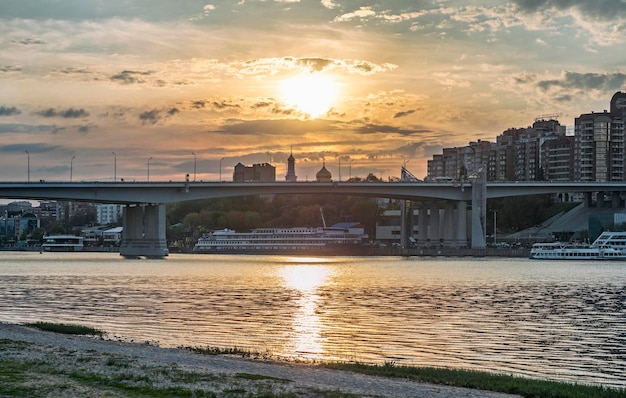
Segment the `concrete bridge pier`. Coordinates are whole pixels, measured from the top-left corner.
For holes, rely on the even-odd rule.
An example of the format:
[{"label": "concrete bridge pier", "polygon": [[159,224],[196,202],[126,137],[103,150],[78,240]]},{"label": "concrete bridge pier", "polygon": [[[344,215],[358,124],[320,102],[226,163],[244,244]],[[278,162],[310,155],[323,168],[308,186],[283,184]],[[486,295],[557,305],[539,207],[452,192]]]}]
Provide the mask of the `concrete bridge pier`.
[{"label": "concrete bridge pier", "polygon": [[467,247],[467,203],[464,201],[457,201],[457,213],[456,236],[456,247]]},{"label": "concrete bridge pier", "polygon": [[145,257],[156,258],[163,258],[169,254],[167,246],[165,220],[165,204],[137,204],[124,207],[123,214],[123,228],[122,239],[120,247],[120,255],[129,258]]},{"label": "concrete bridge pier", "polygon": [[617,208],[621,207],[621,199],[620,192],[618,191],[613,191],[611,194],[611,207],[613,208]]},{"label": "concrete bridge pier", "polygon": [[440,245],[440,211],[438,203],[435,202],[431,204],[430,211],[428,235],[429,240],[431,245]]},{"label": "concrete bridge pier", "polygon": [[445,206],[443,212],[443,241],[444,245],[449,246],[456,246],[456,237],[457,231],[454,225],[455,223],[455,217],[454,201],[446,201]]}]

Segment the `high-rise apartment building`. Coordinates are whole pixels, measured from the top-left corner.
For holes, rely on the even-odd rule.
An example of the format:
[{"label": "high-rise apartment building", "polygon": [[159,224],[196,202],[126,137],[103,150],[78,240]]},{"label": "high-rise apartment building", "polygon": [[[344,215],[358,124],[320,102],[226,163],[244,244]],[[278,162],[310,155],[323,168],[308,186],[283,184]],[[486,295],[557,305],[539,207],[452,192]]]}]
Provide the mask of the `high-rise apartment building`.
[{"label": "high-rise apartment building", "polygon": [[625,167],[626,155],[625,145],[626,133],[624,121],[626,114],[626,92],[617,92],[612,97],[610,111],[604,110],[605,112],[582,114],[575,119],[575,151],[574,178],[578,181],[626,181]]}]

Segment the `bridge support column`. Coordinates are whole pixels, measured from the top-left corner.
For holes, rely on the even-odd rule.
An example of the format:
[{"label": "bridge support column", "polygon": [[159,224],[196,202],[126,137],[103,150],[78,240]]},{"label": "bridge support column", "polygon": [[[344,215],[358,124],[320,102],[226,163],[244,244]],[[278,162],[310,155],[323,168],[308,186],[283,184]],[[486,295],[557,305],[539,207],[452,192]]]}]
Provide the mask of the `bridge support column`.
[{"label": "bridge support column", "polygon": [[407,200],[401,200],[401,208],[400,215],[401,219],[400,238],[400,244],[402,248],[407,247],[408,227],[409,222],[408,217],[408,213],[410,210],[410,205],[408,205]]},{"label": "bridge support column", "polygon": [[619,208],[621,204],[621,200],[620,193],[619,191],[612,191],[611,196],[611,207],[615,209],[615,208]]},{"label": "bridge support column", "polygon": [[123,213],[123,227],[122,240],[120,248],[120,255],[130,258],[142,257],[161,258],[168,255],[165,226],[165,204],[159,204],[153,205],[143,204],[142,205],[126,206]]},{"label": "bridge support column", "polygon": [[428,236],[431,245],[439,245],[440,241],[440,235],[439,231],[440,227],[440,216],[439,207],[437,203],[433,203],[430,208],[429,227],[429,231]]},{"label": "bridge support column", "polygon": [[454,211],[455,213],[454,204],[452,201],[446,201],[443,214],[444,218],[443,229],[443,233],[444,245],[451,246],[455,246],[456,240],[455,238],[456,234],[456,230],[454,227]]},{"label": "bridge support column", "polygon": [[456,243],[457,247],[467,247],[467,203],[464,201],[457,201],[457,214],[456,237]]},{"label": "bridge support column", "polygon": [[421,202],[418,207],[418,235],[417,239],[418,245],[422,246],[426,244],[428,239],[427,214],[427,208],[425,203]]}]

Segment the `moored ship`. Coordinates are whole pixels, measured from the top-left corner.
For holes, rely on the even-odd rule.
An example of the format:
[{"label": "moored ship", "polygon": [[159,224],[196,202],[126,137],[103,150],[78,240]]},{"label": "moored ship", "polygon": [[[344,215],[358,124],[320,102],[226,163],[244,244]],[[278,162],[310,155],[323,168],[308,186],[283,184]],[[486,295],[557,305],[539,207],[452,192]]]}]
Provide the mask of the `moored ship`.
[{"label": "moored ship", "polygon": [[269,254],[318,254],[322,255],[335,254],[356,255],[366,249],[367,236],[363,228],[358,226],[358,223],[339,223],[328,228],[322,227],[265,228],[254,229],[249,232],[237,232],[230,229],[216,230],[199,239],[193,250],[194,253],[219,253],[228,254],[232,253]]},{"label": "moored ship", "polygon": [[83,237],[79,236],[67,235],[56,235],[54,236],[49,236],[45,237],[42,246],[43,251],[56,252],[76,252],[83,251],[84,245],[83,241]]},{"label": "moored ship", "polygon": [[626,260],[626,232],[603,232],[591,245],[573,244],[560,242],[550,243],[535,243],[531,249],[530,259],[557,260]]}]

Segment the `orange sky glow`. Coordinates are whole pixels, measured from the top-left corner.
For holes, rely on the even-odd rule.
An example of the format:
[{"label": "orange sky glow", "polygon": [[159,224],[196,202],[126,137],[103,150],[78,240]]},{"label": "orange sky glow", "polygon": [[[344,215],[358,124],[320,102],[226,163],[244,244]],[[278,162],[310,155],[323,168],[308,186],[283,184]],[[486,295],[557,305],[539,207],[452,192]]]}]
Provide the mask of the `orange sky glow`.
[{"label": "orange sky glow", "polygon": [[117,177],[130,181],[146,181],[149,169],[150,181],[181,180],[196,169],[198,181],[232,180],[233,165],[269,162],[276,166],[277,181],[284,181],[288,156],[293,149],[298,181],[313,180],[324,160],[334,179],[360,176],[398,177],[403,164],[420,179],[426,175],[426,161],[445,147],[462,146],[477,139],[492,140],[508,127],[527,127],[538,115],[557,114],[562,125],[572,126],[577,115],[605,109],[612,94],[626,85],[625,56],[626,3],[622,1],[459,1],[455,0],[363,2],[334,0],[151,1],[45,0],[22,1],[6,0],[0,3],[0,160],[3,181],[26,181],[28,156],[31,180],[66,181],[113,180],[115,160]]}]

